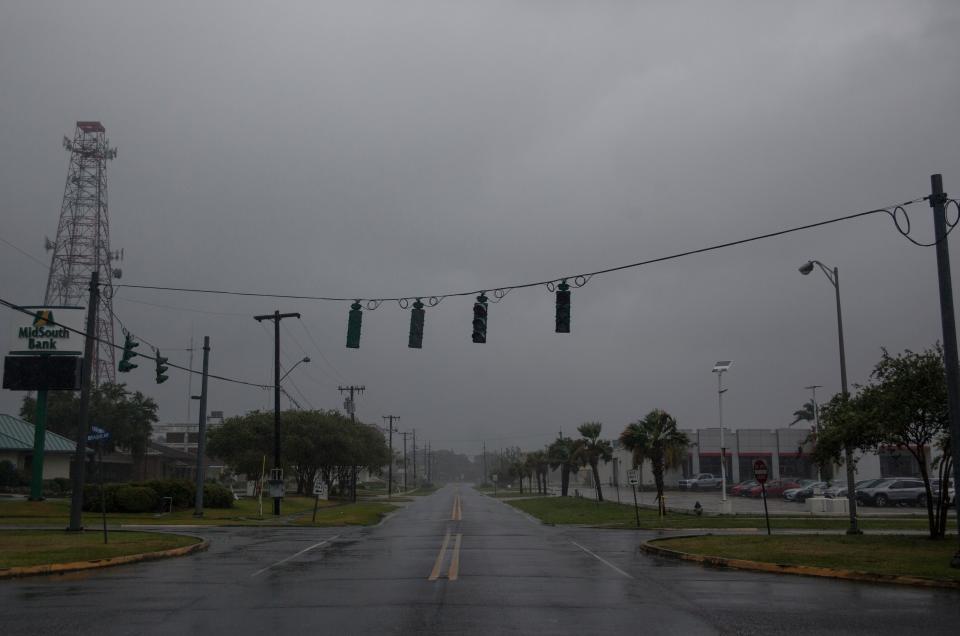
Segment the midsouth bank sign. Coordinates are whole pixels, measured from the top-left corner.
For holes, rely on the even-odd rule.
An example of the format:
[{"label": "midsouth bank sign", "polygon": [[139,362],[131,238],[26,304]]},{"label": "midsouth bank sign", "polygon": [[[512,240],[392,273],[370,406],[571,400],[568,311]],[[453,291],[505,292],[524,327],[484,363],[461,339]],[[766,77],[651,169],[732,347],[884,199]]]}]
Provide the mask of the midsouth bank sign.
[{"label": "midsouth bank sign", "polygon": [[55,307],[23,307],[33,312],[30,316],[22,314],[14,320],[13,339],[10,349],[10,355],[37,355],[41,354],[62,355],[82,355],[83,347],[83,336],[75,331],[82,332],[84,317],[84,307]]}]

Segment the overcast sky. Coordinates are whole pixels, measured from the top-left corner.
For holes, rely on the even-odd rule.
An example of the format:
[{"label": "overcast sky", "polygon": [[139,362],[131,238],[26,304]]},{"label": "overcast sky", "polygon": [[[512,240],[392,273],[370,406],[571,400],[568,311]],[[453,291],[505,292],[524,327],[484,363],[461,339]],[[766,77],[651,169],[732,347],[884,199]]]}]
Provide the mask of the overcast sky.
[{"label": "overcast sky", "polygon": [[[0,243],[0,297],[26,305],[42,302],[49,258],[42,240],[55,237],[68,160],[60,140],[81,120],[101,120],[119,153],[108,169],[112,249],[124,248],[123,283],[362,298],[435,295],[560,278],[800,225],[925,196],[931,173],[942,173],[947,191],[960,191],[960,3],[886,2],[364,1],[292,3],[3,2],[0,8],[0,199],[2,238],[45,264]],[[653,408],[667,409],[685,429],[717,426],[716,359],[733,359],[724,400],[725,422],[736,429],[785,426],[817,383],[825,396],[840,390],[834,289],[819,272],[803,278],[796,268],[812,257],[839,268],[850,380],[863,383],[882,351],[926,348],[941,338],[934,249],[912,246],[885,216],[878,215],[728,249],[596,277],[572,294],[572,334],[554,334],[553,295],[542,287],[514,291],[489,310],[488,344],[470,342],[472,298],[449,298],[427,311],[423,350],[407,349],[408,312],[389,302],[365,316],[360,350],[345,349],[348,304],[119,289],[114,310],[127,327],[185,365],[190,341],[212,336],[211,372],[266,384],[272,382],[273,328],[253,321],[253,314],[300,311],[282,330],[284,365],[309,356],[289,377],[287,389],[304,407],[341,408],[337,384],[364,384],[357,417],[373,422],[390,413],[434,446],[470,452],[510,445],[533,449],[586,420],[600,420],[610,438]],[[185,421],[189,394],[186,374],[174,371],[165,385],[155,386],[151,363],[120,378],[159,401],[161,421]],[[271,392],[212,381],[208,405],[229,415],[272,406]],[[909,208],[915,239],[932,239],[931,209],[923,202]],[[16,413],[22,393],[1,391],[0,411]],[[2,311],[0,326],[10,332],[14,314]]]}]

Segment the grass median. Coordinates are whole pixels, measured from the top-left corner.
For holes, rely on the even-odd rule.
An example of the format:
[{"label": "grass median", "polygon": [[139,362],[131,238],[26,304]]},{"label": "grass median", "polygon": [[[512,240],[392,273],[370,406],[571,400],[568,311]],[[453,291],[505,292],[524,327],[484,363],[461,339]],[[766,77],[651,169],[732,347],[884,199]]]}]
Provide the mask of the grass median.
[{"label": "grass median", "polygon": [[109,543],[103,544],[103,534],[94,531],[75,533],[53,530],[0,530],[0,569],[106,559],[107,558],[162,551],[191,545],[201,541],[195,537],[161,533],[139,532],[110,532]]},{"label": "grass median", "polygon": [[[508,501],[507,503],[549,524],[563,524],[586,525],[608,528],[637,528],[635,508],[630,505],[571,497],[536,497]],[[641,529],[740,528],[766,528],[763,516],[700,516],[677,513],[670,513],[662,518],[653,510],[641,508],[639,514]],[[831,518],[808,516],[789,517],[771,516],[770,523],[772,528],[806,529],[813,530],[845,530],[849,524],[848,518]],[[907,519],[871,519],[860,517],[859,524],[865,530],[928,530],[927,520],[919,518]]]},{"label": "grass median", "polygon": [[296,525],[302,526],[325,527],[355,525],[374,525],[382,520],[385,515],[397,508],[397,506],[382,502],[362,501],[354,504],[346,504],[337,506],[320,508],[317,513],[315,522],[313,519],[312,508],[308,513],[301,515],[292,522]]},{"label": "grass median", "polygon": [[[272,515],[272,499],[265,497],[263,501],[263,519],[260,519],[259,501],[254,498],[245,498],[235,502],[232,508],[205,508],[203,518],[193,517],[193,509],[177,510],[171,513],[106,513],[107,522],[109,526],[131,525],[284,525],[303,513],[312,512],[314,497],[290,496],[284,498],[281,508],[282,515],[278,518]],[[0,500],[0,526],[55,526],[64,527],[69,523],[70,501],[66,499],[50,499],[37,502],[22,500]],[[83,524],[87,527],[98,527],[101,522],[101,514],[97,512],[83,512]],[[320,501],[321,507],[335,506],[336,502]]]},{"label": "grass median", "polygon": [[876,535],[866,536],[825,535],[784,535],[780,536],[709,536],[656,540],[652,545],[685,553],[730,559],[740,559],[782,565],[804,566],[899,576],[911,576],[960,582],[960,570],[950,567],[950,560],[956,549],[956,539],[934,540],[917,536]]}]

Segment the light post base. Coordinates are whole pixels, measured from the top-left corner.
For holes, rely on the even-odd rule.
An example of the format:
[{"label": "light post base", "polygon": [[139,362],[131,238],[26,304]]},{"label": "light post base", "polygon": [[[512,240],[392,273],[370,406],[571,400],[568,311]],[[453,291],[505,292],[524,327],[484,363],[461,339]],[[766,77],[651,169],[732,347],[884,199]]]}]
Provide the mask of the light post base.
[{"label": "light post base", "polygon": [[954,554],[951,560],[950,564],[952,568],[960,568],[960,551],[958,551],[958,552]]},{"label": "light post base", "polygon": [[848,528],[846,531],[846,535],[862,535],[864,534],[862,530],[858,528]]},{"label": "light post base", "polygon": [[720,505],[720,514],[725,515],[729,515],[733,514],[732,504],[732,500],[726,499],[728,500],[721,500]]}]

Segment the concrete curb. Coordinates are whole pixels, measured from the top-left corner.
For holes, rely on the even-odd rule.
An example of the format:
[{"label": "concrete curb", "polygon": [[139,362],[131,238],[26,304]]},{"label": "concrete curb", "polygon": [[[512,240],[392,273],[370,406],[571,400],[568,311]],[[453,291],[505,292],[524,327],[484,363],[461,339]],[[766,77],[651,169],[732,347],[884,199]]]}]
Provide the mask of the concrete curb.
[{"label": "concrete curb", "polygon": [[949,581],[912,576],[890,575],[850,570],[835,569],[822,567],[793,565],[737,559],[730,559],[713,556],[692,554],[653,545],[655,542],[681,538],[694,538],[704,535],[679,535],[653,539],[643,542],[640,546],[641,550],[649,554],[697,563],[706,567],[726,568],[767,573],[801,575],[863,582],[882,583],[938,588],[960,589],[960,581]]},{"label": "concrete curb", "polygon": [[41,575],[63,574],[73,572],[117,566],[127,564],[183,556],[198,552],[207,550],[210,545],[209,541],[200,537],[193,537],[201,540],[197,543],[167,550],[120,556],[96,560],[17,567],[0,569],[0,580],[12,578]]}]

